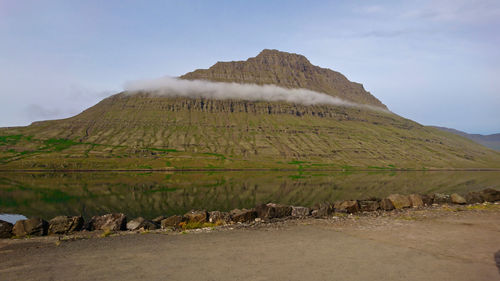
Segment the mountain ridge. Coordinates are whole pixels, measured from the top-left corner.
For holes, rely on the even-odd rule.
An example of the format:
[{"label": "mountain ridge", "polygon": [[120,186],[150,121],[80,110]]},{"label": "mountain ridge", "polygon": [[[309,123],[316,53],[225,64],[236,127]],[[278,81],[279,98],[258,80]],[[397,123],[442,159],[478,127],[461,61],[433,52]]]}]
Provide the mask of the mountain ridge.
[{"label": "mountain ridge", "polygon": [[471,134],[458,130],[451,128],[436,126],[429,126],[443,131],[444,131],[456,134],[467,138],[478,143],[487,147],[495,150],[500,151],[500,133],[486,135],[480,134]]}]

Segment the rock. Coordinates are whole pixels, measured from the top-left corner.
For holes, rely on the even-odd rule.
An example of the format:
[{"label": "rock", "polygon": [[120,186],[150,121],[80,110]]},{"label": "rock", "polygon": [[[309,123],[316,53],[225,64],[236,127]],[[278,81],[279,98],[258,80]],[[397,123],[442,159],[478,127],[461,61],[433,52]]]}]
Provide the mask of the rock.
[{"label": "rock", "polygon": [[49,226],[48,222],[42,219],[38,218],[33,218],[25,220],[20,220],[16,222],[12,229],[12,233],[16,236],[21,237],[28,235],[37,236],[47,235],[48,227]]},{"label": "rock", "polygon": [[255,208],[258,217],[264,219],[281,218],[290,216],[292,211],[292,207],[290,206],[279,204],[271,203],[267,203],[269,204],[263,204],[259,205]]},{"label": "rock", "polygon": [[398,194],[392,194],[388,196],[387,199],[390,200],[394,207],[394,208],[399,209],[410,207],[412,206],[411,203],[411,202],[408,196],[406,196]]},{"label": "rock", "polygon": [[335,211],[341,212],[354,213],[359,212],[360,210],[357,200],[349,200],[345,201],[341,201],[336,203],[335,206]]},{"label": "rock", "polygon": [[291,215],[293,217],[304,217],[309,216],[310,212],[310,208],[298,206],[292,206],[292,210]]},{"label": "rock", "polygon": [[421,195],[416,194],[412,194],[408,196],[409,200],[410,200],[412,208],[413,207],[423,207],[424,205],[423,199]]},{"label": "rock", "polygon": [[330,203],[326,202],[322,203],[320,203],[315,205],[313,208],[312,215],[315,217],[326,217],[330,215],[334,212],[334,205]]},{"label": "rock", "polygon": [[182,217],[178,215],[173,215],[161,221],[161,227],[162,229],[171,228],[177,228],[182,221]]},{"label": "rock", "polygon": [[147,220],[142,217],[139,217],[135,219],[130,221],[126,224],[127,229],[130,230],[137,230],[141,229],[148,230],[153,230],[158,229],[158,225],[149,220]]},{"label": "rock", "polygon": [[500,201],[500,191],[490,188],[489,188],[482,190],[480,193],[485,202],[493,202]]},{"label": "rock", "polygon": [[391,200],[385,198],[381,200],[379,204],[381,209],[387,211],[393,210],[395,208]]},{"label": "rock", "polygon": [[484,201],[483,197],[482,197],[481,193],[477,192],[469,192],[465,197],[466,200],[468,204],[481,203],[485,202]]},{"label": "rock", "polygon": [[0,238],[8,238],[12,237],[12,232],[13,224],[10,223],[2,220],[0,220]]},{"label": "rock", "polygon": [[377,210],[380,209],[380,204],[378,200],[360,200],[359,202],[360,210],[366,212],[372,212]]},{"label": "rock", "polygon": [[72,216],[74,217],[66,216],[57,216],[49,221],[49,228],[48,230],[49,234],[65,234],[73,232],[82,230],[84,223],[83,217],[79,216]]},{"label": "rock", "polygon": [[451,202],[455,204],[466,204],[466,200],[461,196],[456,193],[453,193],[451,196]]},{"label": "rock", "polygon": [[202,223],[207,222],[208,218],[208,213],[205,211],[195,210],[191,210],[182,217],[184,217],[184,221],[194,223]]},{"label": "rock", "polygon": [[433,203],[436,204],[444,204],[451,203],[451,198],[450,196],[445,194],[435,193],[433,196]]},{"label": "rock", "polygon": [[238,209],[235,209],[230,212],[230,215],[233,222],[248,222],[255,221],[253,220],[257,217],[257,213],[255,210],[241,209],[243,210]]},{"label": "rock", "polygon": [[429,195],[425,194],[423,195],[421,195],[422,200],[425,206],[431,206],[433,203],[433,197]]},{"label": "rock", "polygon": [[225,212],[215,211],[211,211],[213,212],[209,212],[209,222],[212,223],[221,223],[226,224],[230,222],[231,220],[229,213]]},{"label": "rock", "polygon": [[92,230],[112,230],[110,231],[126,230],[127,219],[125,215],[121,213],[117,213],[113,214],[108,214],[101,216],[93,216],[89,224],[89,229]]},{"label": "rock", "polygon": [[159,216],[151,220],[152,222],[158,224],[158,225],[161,224],[161,221],[167,218],[164,216]]}]

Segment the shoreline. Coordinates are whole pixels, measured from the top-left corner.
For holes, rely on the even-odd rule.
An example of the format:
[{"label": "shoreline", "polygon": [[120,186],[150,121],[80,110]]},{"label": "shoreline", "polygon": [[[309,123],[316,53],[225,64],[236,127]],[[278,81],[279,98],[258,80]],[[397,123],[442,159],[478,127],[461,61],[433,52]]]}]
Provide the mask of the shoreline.
[{"label": "shoreline", "polygon": [[140,231],[144,232],[157,231],[175,231],[182,232],[193,229],[210,228],[239,225],[251,225],[258,223],[303,219],[320,219],[332,217],[342,217],[352,215],[378,215],[415,209],[420,210],[436,208],[459,208],[463,210],[481,208],[475,206],[496,206],[500,204],[500,191],[488,188],[477,192],[470,192],[463,197],[455,193],[450,195],[437,193],[431,195],[409,194],[411,195],[392,194],[385,198],[371,198],[363,200],[349,200],[319,203],[313,207],[291,206],[273,203],[261,204],[251,209],[235,209],[229,212],[198,210],[192,210],[184,215],[161,216],[151,219],[147,219],[140,217],[129,220],[125,214],[119,213],[107,214],[93,217],[85,222],[82,216],[58,216],[48,221],[36,217],[20,220],[13,224],[0,220],[0,238],[18,238],[38,236],[65,235],[76,233],[102,231],[105,236],[122,231]]}]

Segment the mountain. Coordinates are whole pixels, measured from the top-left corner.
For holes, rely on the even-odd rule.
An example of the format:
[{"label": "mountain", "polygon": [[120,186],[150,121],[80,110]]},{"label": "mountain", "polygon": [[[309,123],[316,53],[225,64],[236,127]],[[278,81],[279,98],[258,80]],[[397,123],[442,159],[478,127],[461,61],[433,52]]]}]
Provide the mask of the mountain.
[{"label": "mountain", "polygon": [[345,100],[361,104],[366,104],[381,107],[387,109],[387,107],[375,97],[365,90],[362,84],[349,81],[345,76],[338,72],[328,69],[312,65],[307,58],[301,55],[265,49],[257,56],[244,61],[218,62],[208,69],[199,69],[181,76],[182,79],[195,80],[206,80],[220,82],[226,82],[249,83],[261,85],[267,84],[271,84],[287,88],[300,88],[307,89],[335,96]]},{"label": "mountain", "polygon": [[431,126],[438,129],[444,131],[456,134],[467,138],[485,146],[495,150],[500,151],[500,133],[487,135],[477,134],[469,134],[465,132],[450,128],[435,126]]},{"label": "mountain", "polygon": [[426,127],[392,113],[379,100],[363,89],[361,84],[351,82],[340,73],[312,65],[304,56],[272,50],[264,50],[257,56],[246,61],[217,63],[207,70],[197,70],[183,75],[179,79],[276,85],[285,88],[303,88],[371,107],[360,107],[319,104],[308,105],[264,100],[216,99],[161,96],[152,91],[124,92],[113,95],[75,116],[66,119],[36,122],[26,127],[0,128],[0,169],[176,169],[344,169],[377,169],[482,168],[500,168],[500,153],[486,148],[466,138],[430,127]]}]

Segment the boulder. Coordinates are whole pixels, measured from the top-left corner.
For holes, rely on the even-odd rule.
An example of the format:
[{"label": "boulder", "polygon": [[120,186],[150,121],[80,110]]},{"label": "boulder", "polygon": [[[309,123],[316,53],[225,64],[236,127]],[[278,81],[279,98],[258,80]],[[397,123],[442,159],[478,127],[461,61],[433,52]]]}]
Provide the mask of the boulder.
[{"label": "boulder", "polygon": [[361,200],[357,203],[359,203],[360,210],[364,212],[372,212],[377,210],[380,209],[380,204],[378,200],[374,200],[370,199],[371,200]]},{"label": "boulder", "polygon": [[127,219],[125,215],[121,213],[117,213],[113,214],[108,214],[101,216],[93,216],[89,223],[89,229],[92,230],[112,230],[110,231],[126,230]]},{"label": "boulder", "polygon": [[128,222],[127,221],[126,228],[129,230],[137,230],[141,229],[148,230],[153,230],[158,229],[158,225],[149,220],[147,220],[142,217],[139,217],[135,219]]},{"label": "boulder", "polygon": [[465,197],[466,200],[468,204],[481,203],[485,202],[480,192],[469,192]]},{"label": "boulder", "polygon": [[152,222],[157,224],[160,225],[162,220],[166,219],[166,217],[164,216],[159,216],[151,220]]},{"label": "boulder", "polygon": [[161,221],[161,227],[162,229],[171,228],[177,228],[182,221],[182,217],[178,215],[173,215]]},{"label": "boulder", "polygon": [[2,220],[0,220],[0,238],[8,238],[12,237],[12,232],[13,224],[10,223]]},{"label": "boulder", "polygon": [[57,216],[49,221],[49,228],[48,230],[49,234],[65,234],[73,232],[82,230],[82,229],[84,225],[84,221],[82,216]]},{"label": "boulder", "polygon": [[451,198],[451,202],[455,204],[466,204],[466,200],[461,196],[456,193],[454,193],[450,196]]},{"label": "boulder", "polygon": [[235,209],[230,212],[230,215],[233,222],[250,222],[255,220],[256,217],[257,219],[257,213],[255,210],[251,209],[252,210],[244,209]]},{"label": "boulder", "polygon": [[231,220],[229,213],[225,212],[215,211],[211,211],[213,212],[209,212],[209,222],[212,223],[221,223],[225,224],[230,222]]},{"label": "boulder", "polygon": [[423,199],[421,195],[416,194],[412,194],[408,196],[409,200],[410,200],[412,208],[413,207],[423,207],[424,205]]},{"label": "boulder", "polygon": [[324,202],[322,203],[316,204],[313,208],[313,210],[311,214],[315,217],[326,217],[334,213],[334,205],[330,203],[326,202]]},{"label": "boulder", "polygon": [[395,208],[391,200],[385,198],[381,200],[379,204],[381,209],[387,211],[393,210]]},{"label": "boulder", "polygon": [[500,191],[490,188],[489,188],[482,190],[480,193],[485,202],[493,202],[500,201]]},{"label": "boulder", "polygon": [[435,193],[433,196],[433,203],[436,204],[447,204],[451,203],[451,197],[449,195],[445,194]]},{"label": "boulder", "polygon": [[208,213],[205,211],[195,210],[191,210],[182,217],[184,217],[184,221],[194,223],[202,223],[207,222],[208,218]]},{"label": "boulder", "polygon": [[390,200],[394,207],[394,208],[399,209],[411,207],[411,202],[408,196],[406,196],[398,194],[392,194],[388,196],[387,199]]},{"label": "boulder", "polygon": [[342,201],[335,203],[334,208],[335,206],[335,211],[342,212],[351,213],[355,213],[360,211],[359,205],[357,200],[348,200],[346,201]]},{"label": "boulder", "polygon": [[290,206],[279,204],[271,203],[267,203],[269,204],[263,204],[259,205],[255,208],[258,217],[264,219],[281,218],[290,216],[292,211],[292,207]]},{"label": "boulder", "polygon": [[48,227],[49,226],[48,222],[42,219],[38,218],[30,218],[32,219],[21,220],[17,221],[13,227],[12,229],[12,233],[16,236],[21,237],[28,235],[37,236],[47,235]]},{"label": "boulder", "polygon": [[433,203],[433,197],[429,195],[425,194],[423,195],[421,195],[422,200],[425,206],[431,206]]},{"label": "boulder", "polygon": [[291,215],[293,217],[304,217],[309,216],[310,212],[310,208],[298,206],[292,206],[292,210]]}]

